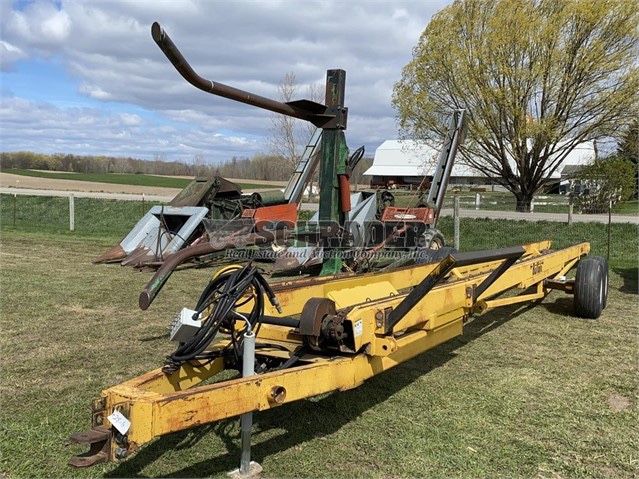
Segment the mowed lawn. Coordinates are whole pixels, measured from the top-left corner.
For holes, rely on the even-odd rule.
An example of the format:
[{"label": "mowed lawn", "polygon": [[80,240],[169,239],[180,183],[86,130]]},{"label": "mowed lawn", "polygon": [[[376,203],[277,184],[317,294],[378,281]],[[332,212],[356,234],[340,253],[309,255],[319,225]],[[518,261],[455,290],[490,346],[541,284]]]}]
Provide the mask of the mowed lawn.
[{"label": "mowed lawn", "polygon": [[[637,228],[614,225],[609,306],[598,321],[583,320],[571,316],[571,298],[557,291],[535,308],[502,309],[471,321],[463,335],[347,392],[331,394],[255,414],[253,458],[264,466],[264,477],[568,477],[636,477],[639,473],[637,310]],[[160,366],[173,345],[166,340],[169,320],[182,306],[192,306],[203,287],[209,270],[188,270],[177,273],[147,313],[137,309],[137,296],[150,274],[117,266],[91,265],[91,259],[119,239],[117,235],[93,237],[3,230],[0,247],[0,449],[1,473],[8,477],[132,477],[141,476],[184,477],[224,477],[239,461],[239,429],[237,420],[201,427],[157,440],[123,463],[78,470],[66,467],[68,457],[79,449],[63,445],[69,434],[90,428],[89,402],[104,388]],[[529,239],[556,238],[561,246],[593,237],[594,252],[605,253],[605,226],[569,228],[559,224],[487,221],[462,223],[462,246],[493,247]]]}]

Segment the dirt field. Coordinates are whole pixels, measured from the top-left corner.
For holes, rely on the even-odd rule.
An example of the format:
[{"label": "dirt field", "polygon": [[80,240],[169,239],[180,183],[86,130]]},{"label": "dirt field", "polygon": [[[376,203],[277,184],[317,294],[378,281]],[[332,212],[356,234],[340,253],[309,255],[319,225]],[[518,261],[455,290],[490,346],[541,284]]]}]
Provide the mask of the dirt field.
[{"label": "dirt field", "polygon": [[[235,178],[227,178],[231,181],[239,183],[249,183],[262,185],[269,186],[274,186],[279,187],[286,186],[287,181],[260,180],[255,179]],[[153,176],[175,178],[190,179],[194,177],[191,175],[154,175],[150,174],[147,176]],[[46,173],[57,173],[68,174],[69,172],[58,171],[52,170],[43,170],[35,169],[32,171],[36,171]]]},{"label": "dirt field", "polygon": [[178,188],[168,188],[145,186],[94,182],[73,180],[45,178],[17,175],[0,172],[0,186],[5,187],[11,187],[35,189],[45,189],[69,191],[96,192],[143,194],[166,196],[174,196],[181,190]]},{"label": "dirt field", "polygon": [[[255,179],[233,178],[227,178],[231,181],[238,183],[249,183],[259,185],[271,186],[276,187],[286,187],[287,181],[260,180]],[[178,175],[160,175],[164,177],[178,178],[182,178],[187,179],[192,178],[192,176]],[[149,175],[152,176],[161,176],[159,175]]]},{"label": "dirt field", "polygon": [[[58,178],[31,176],[0,172],[0,187],[45,190],[110,193],[155,195],[161,197],[174,197],[182,188],[128,184],[116,182],[88,181],[80,179]],[[243,192],[250,193],[257,191],[263,191],[282,187],[286,182],[278,182],[255,180],[230,179],[242,187]],[[51,176],[57,173],[68,176],[70,172],[64,172],[37,170],[31,170]],[[173,176],[143,175],[147,177],[191,179],[187,176]],[[79,178],[83,178],[84,174],[78,174]],[[117,174],[112,176],[117,178]]]}]

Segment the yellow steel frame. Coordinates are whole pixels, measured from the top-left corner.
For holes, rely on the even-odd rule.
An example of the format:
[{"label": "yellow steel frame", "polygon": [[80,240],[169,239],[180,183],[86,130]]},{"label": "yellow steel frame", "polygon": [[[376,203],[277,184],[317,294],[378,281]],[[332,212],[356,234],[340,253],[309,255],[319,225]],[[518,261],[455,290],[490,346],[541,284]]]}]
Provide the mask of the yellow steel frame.
[{"label": "yellow steel frame", "polygon": [[[390,333],[385,333],[382,318],[405,298],[408,291],[433,270],[438,264],[426,264],[380,273],[276,283],[273,288],[283,308],[280,314],[266,302],[266,315],[287,316],[299,315],[306,301],[314,296],[333,299],[338,309],[346,308],[346,321],[360,333],[355,337],[355,354],[336,354],[332,356],[305,354],[300,366],[259,375],[200,385],[224,369],[223,359],[217,359],[204,367],[184,366],[173,374],[167,375],[158,369],[104,390],[93,408],[93,427],[103,428],[107,425],[106,416],[119,409],[132,423],[127,435],[129,452],[157,437],[185,429],[333,391],[355,388],[369,378],[463,333],[463,322],[471,315],[500,306],[541,299],[548,293],[543,280],[564,275],[591,249],[587,242],[557,251],[550,251],[550,241],[524,245],[525,255],[507,270],[476,299],[472,292],[502,261],[495,261],[453,269],[446,282],[432,289],[398,322]],[[256,340],[276,344],[287,349],[260,349],[258,354],[287,358],[304,340],[295,328],[262,324]],[[115,459],[117,445],[111,441],[107,454],[109,459]],[[496,296],[522,289],[522,294],[500,298]],[[211,348],[221,348],[227,343],[222,339]],[[527,292],[533,286],[534,293]]]}]

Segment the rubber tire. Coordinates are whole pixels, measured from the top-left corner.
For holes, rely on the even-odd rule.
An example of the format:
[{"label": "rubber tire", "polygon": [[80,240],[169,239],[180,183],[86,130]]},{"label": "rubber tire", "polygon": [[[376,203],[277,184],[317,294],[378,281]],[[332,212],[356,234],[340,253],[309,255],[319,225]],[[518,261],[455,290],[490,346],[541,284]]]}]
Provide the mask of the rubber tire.
[{"label": "rubber tire", "polygon": [[435,233],[431,239],[428,248],[432,250],[437,250],[441,249],[445,247],[445,243],[444,239],[442,235],[438,233]]},{"label": "rubber tire", "polygon": [[609,270],[608,263],[606,259],[600,256],[588,256],[592,259],[598,261],[601,265],[603,269],[605,277],[604,282],[603,306],[604,310],[607,305],[607,302],[609,290]]},{"label": "rubber tire", "polygon": [[603,265],[597,259],[588,257],[580,260],[577,266],[576,275],[574,284],[573,301],[574,311],[577,316],[588,319],[597,319],[601,314],[604,307],[603,300],[603,294],[605,277]]},{"label": "rubber tire", "polygon": [[428,231],[424,233],[422,238],[420,242],[422,248],[426,247],[424,248],[435,250],[445,247],[445,241],[443,236],[438,230],[434,229]]}]

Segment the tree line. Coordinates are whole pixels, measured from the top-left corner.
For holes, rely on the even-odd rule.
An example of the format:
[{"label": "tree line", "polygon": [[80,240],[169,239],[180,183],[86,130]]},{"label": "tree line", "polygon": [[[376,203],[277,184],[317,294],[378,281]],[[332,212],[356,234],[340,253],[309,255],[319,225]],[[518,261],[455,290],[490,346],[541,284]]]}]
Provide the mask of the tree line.
[{"label": "tree line", "polygon": [[3,170],[15,168],[20,169],[32,169],[50,171],[58,171],[82,173],[128,173],[174,175],[192,175],[195,165],[190,165],[183,162],[173,161],[164,161],[158,157],[154,161],[149,161],[133,158],[102,156],[65,154],[61,153],[48,154],[25,151],[0,153],[0,166]]},{"label": "tree line", "polygon": [[[287,181],[293,172],[294,166],[289,159],[279,155],[269,154],[257,154],[250,158],[234,157],[227,161],[214,165],[206,164],[201,156],[196,156],[191,163],[176,161],[166,161],[158,157],[151,161],[127,157],[120,157],[62,154],[47,154],[24,151],[18,152],[0,152],[0,170],[19,169],[30,169],[50,171],[60,171],[82,173],[118,173],[187,176],[203,176],[218,175],[229,178]],[[362,160],[353,177],[361,182],[361,173],[370,165],[372,160],[366,161]]]},{"label": "tree line", "polygon": [[202,158],[197,155],[191,163],[179,161],[166,161],[159,157],[151,161],[127,157],[119,157],[65,154],[48,154],[25,151],[0,153],[0,170],[17,169],[29,169],[83,173],[115,173],[187,176],[198,176],[219,175],[227,177],[266,180],[284,180],[288,179],[292,171],[290,164],[286,159],[273,155],[258,154],[250,158],[242,158],[234,157],[223,163],[214,165],[206,164]]}]

